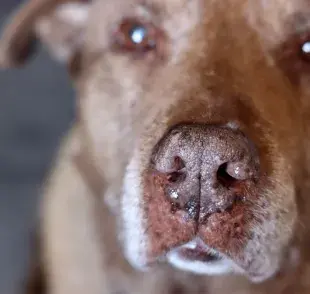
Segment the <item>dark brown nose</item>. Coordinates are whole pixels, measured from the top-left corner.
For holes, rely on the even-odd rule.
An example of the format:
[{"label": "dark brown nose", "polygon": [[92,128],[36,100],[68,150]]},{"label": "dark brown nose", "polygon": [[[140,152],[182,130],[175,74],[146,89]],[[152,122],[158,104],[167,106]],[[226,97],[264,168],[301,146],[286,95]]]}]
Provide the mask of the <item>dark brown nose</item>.
[{"label": "dark brown nose", "polygon": [[216,212],[222,212],[232,208],[237,201],[247,197],[245,190],[240,188],[247,182],[255,182],[259,176],[259,158],[255,148],[251,142],[239,131],[227,127],[223,127],[200,125],[181,125],[172,129],[159,143],[153,157],[153,163],[156,170],[167,177],[168,183],[165,189],[166,194],[176,209],[182,209],[187,211],[190,217],[200,222],[207,216]]}]

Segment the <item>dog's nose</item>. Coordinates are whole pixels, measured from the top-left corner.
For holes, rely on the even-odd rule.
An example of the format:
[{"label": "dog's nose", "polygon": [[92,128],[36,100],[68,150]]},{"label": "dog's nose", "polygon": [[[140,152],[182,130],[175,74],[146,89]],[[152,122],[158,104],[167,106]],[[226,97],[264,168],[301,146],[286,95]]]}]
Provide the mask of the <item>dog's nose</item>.
[{"label": "dog's nose", "polygon": [[255,148],[251,142],[244,134],[237,130],[226,127],[209,126],[201,125],[181,125],[172,129],[158,144],[153,155],[153,164],[155,169],[161,174],[165,175],[168,183],[165,188],[165,193],[171,202],[174,209],[179,209],[186,210],[191,218],[197,221],[202,222],[204,218],[213,213],[220,212],[231,209],[236,201],[247,198],[247,189],[243,189],[246,183],[258,181],[259,173],[259,158]]}]

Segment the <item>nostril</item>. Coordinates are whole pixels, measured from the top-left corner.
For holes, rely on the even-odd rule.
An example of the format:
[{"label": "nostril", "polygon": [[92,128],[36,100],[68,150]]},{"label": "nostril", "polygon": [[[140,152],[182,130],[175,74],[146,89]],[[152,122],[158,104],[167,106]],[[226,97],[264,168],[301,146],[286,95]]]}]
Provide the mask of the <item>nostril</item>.
[{"label": "nostril", "polygon": [[[220,165],[217,171],[217,181],[215,185],[223,187],[227,189],[227,191],[218,192],[218,196],[222,197],[223,201],[217,206],[216,211],[219,212],[230,212],[237,203],[242,203],[247,199],[245,198],[249,191],[248,187],[250,182],[251,182],[251,178],[245,176],[251,175],[250,168],[242,168],[242,164],[239,162],[227,162]],[[240,174],[243,176],[239,178],[231,176],[235,174],[232,172],[235,168],[239,167]],[[236,172],[237,176],[239,176],[239,172]]]},{"label": "nostril", "polygon": [[167,180],[171,183],[175,183],[183,181],[186,179],[186,174],[181,172],[173,172],[169,174],[168,173]]},{"label": "nostril", "polygon": [[228,164],[227,162],[219,166],[218,170],[217,171],[217,179],[218,183],[227,188],[229,188],[235,185],[239,180],[233,177],[227,172]]},{"label": "nostril", "polygon": [[176,171],[180,171],[181,169],[185,168],[185,164],[181,157],[177,156],[175,156],[174,159],[174,167]]},{"label": "nostril", "polygon": [[246,180],[252,178],[253,178],[254,175],[253,172],[255,168],[253,166],[251,169],[251,164],[247,164],[243,162],[229,162],[226,167],[226,171],[229,175],[237,180]]},{"label": "nostril", "polygon": [[183,177],[183,176],[185,165],[184,161],[178,156],[176,156],[172,157],[168,164],[164,167],[157,167],[158,157],[157,159],[155,155],[151,157],[150,162],[150,166],[159,173],[167,176],[169,181],[174,182],[178,179],[177,178]]},{"label": "nostril", "polygon": [[184,171],[181,171],[185,168],[185,164],[183,160],[178,156],[176,156],[173,158],[172,171],[167,174],[167,180],[171,183],[175,183],[183,181],[186,179],[186,175]]}]

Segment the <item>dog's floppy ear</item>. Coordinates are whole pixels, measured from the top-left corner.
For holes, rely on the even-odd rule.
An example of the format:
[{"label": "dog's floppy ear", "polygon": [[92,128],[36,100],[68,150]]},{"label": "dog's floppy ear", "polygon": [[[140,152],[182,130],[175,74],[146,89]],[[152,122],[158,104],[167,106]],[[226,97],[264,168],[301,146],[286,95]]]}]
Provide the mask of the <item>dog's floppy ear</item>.
[{"label": "dog's floppy ear", "polygon": [[82,44],[86,25],[87,24],[90,5],[91,1],[83,0],[29,0],[13,15],[3,32],[0,42],[0,68],[14,67],[21,65],[28,60],[35,50],[35,44],[39,41],[46,45],[51,54],[60,61],[65,62],[69,60]]}]

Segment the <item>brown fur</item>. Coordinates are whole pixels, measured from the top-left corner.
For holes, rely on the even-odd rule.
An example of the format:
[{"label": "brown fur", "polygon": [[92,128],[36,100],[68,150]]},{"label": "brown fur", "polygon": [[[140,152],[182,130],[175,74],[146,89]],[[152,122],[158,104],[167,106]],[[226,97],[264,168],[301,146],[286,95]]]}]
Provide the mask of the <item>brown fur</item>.
[{"label": "brown fur", "polygon": [[[310,293],[309,236],[309,173],[310,159],[308,154],[310,134],[309,73],[310,65],[299,56],[300,40],[307,41],[309,5],[306,0],[249,1],[241,0],[210,1],[204,0],[148,0],[144,1],[128,0],[93,1],[90,5],[89,17],[75,22],[57,13],[59,7],[66,1],[30,0],[15,17],[0,42],[0,64],[4,67],[23,62],[28,56],[30,45],[34,38],[42,39],[52,53],[70,65],[77,93],[77,119],[62,145],[54,167],[47,181],[42,206],[42,223],[41,228],[43,265],[47,279],[47,294],[81,293],[208,293],[213,294],[240,293],[298,293]],[[121,209],[123,201],[120,190],[128,163],[134,155],[139,154],[138,177],[143,196],[142,213],[148,217],[150,241],[149,251],[160,253],[172,244],[168,235],[160,244],[153,238],[156,230],[163,234],[174,225],[168,209],[158,203],[162,193],[157,189],[158,198],[150,198],[150,190],[161,185],[151,182],[147,175],[155,146],[170,128],[181,123],[208,124],[212,125],[234,123],[256,144],[263,173],[257,187],[253,223],[253,231],[242,223],[246,231],[238,248],[243,252],[249,248],[246,257],[232,249],[231,255],[239,261],[267,271],[262,265],[267,255],[255,251],[255,242],[274,253],[269,257],[271,265],[279,263],[279,272],[269,280],[255,285],[242,276],[201,277],[178,271],[166,265],[155,265],[147,274],[134,270],[125,259],[118,233],[124,222]],[[113,31],[123,17],[139,17],[161,29],[158,52],[132,54],[120,51],[113,43]],[[212,235],[215,248],[223,250],[230,248],[231,236],[237,233],[238,226],[229,226],[227,212],[214,215],[209,220],[216,227]],[[75,159],[81,152],[91,169],[100,175],[102,187],[101,195],[93,197],[92,183],[76,164]],[[166,227],[158,227],[157,219],[160,214]],[[223,231],[231,233],[222,243]],[[236,207],[233,213],[242,214]],[[181,235],[187,241],[188,235]]]}]

